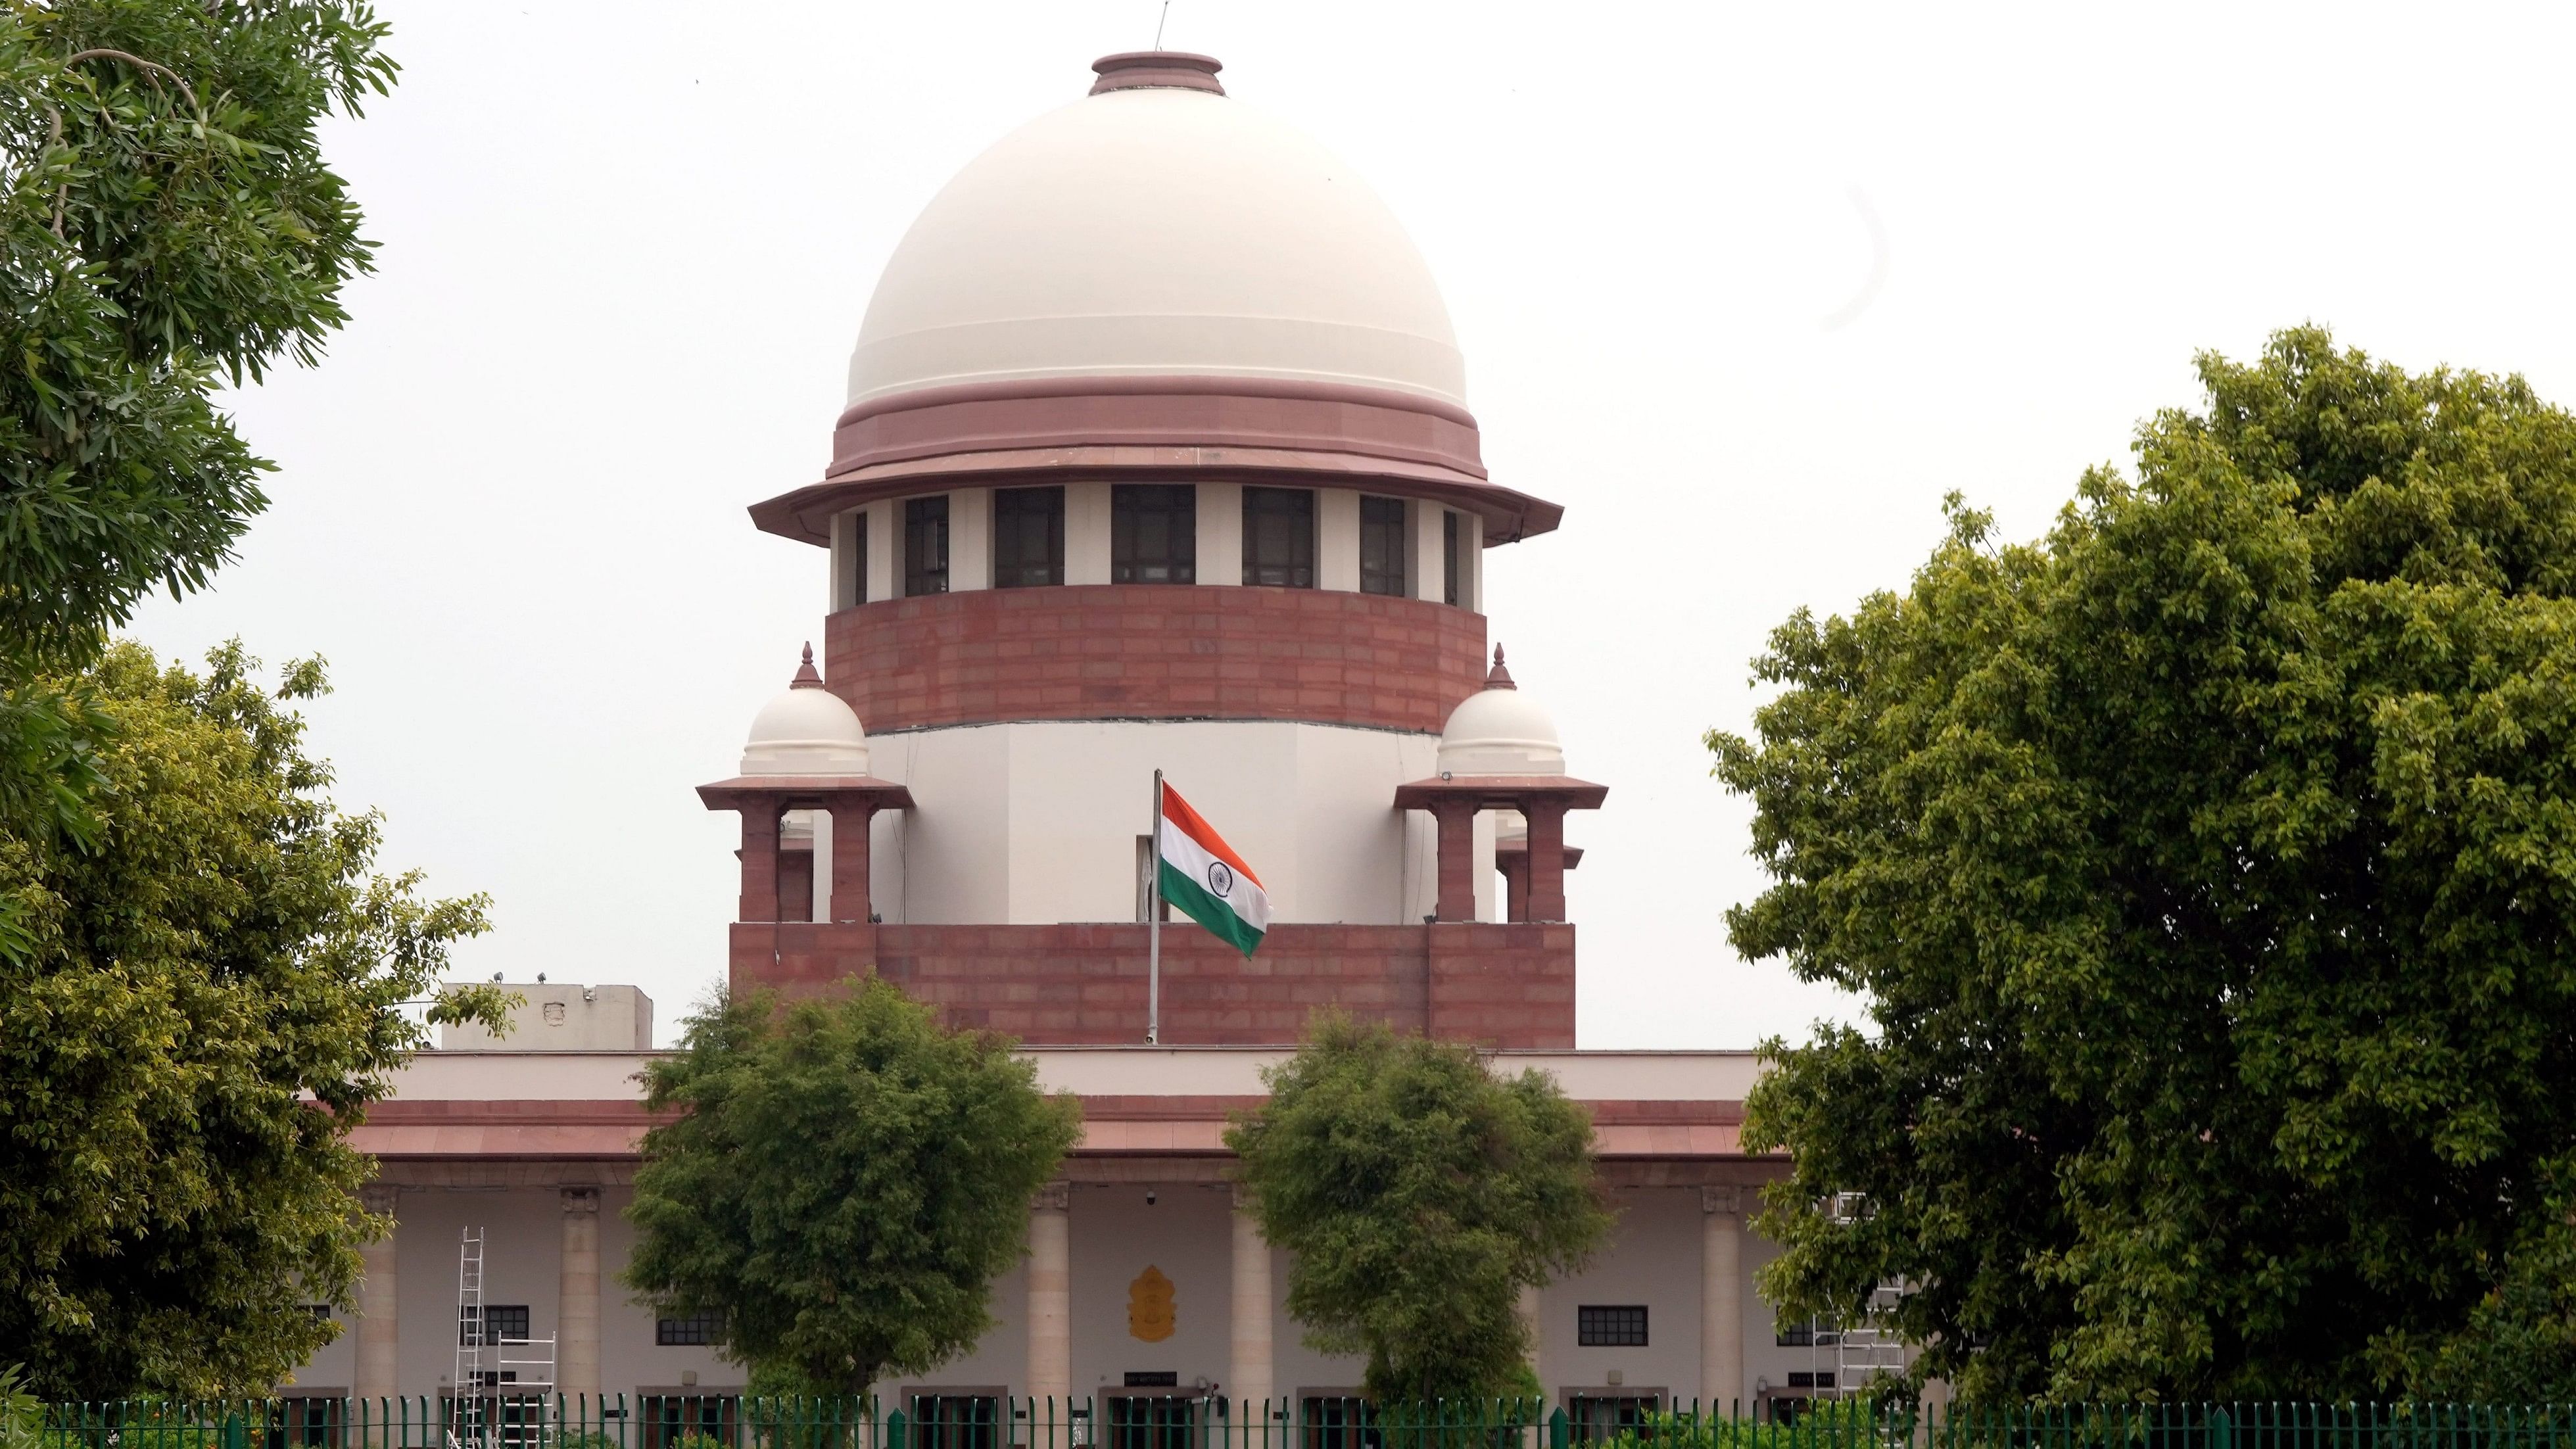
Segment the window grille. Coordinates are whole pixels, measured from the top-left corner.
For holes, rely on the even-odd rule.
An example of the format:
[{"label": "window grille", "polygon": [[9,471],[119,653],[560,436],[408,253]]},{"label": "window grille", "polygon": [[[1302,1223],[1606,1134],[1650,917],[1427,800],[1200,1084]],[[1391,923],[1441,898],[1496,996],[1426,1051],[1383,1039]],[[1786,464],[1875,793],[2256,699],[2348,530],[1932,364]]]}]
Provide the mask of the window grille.
[{"label": "window grille", "polygon": [[1363,496],[1360,500],[1360,588],[1363,593],[1401,597],[1407,593],[1406,504],[1403,499]]},{"label": "window grille", "polygon": [[1060,487],[996,489],[993,498],[994,588],[1051,586],[1064,582],[1064,490]]},{"label": "window grille", "polygon": [[[669,1449],[687,1436],[701,1436],[723,1445],[739,1444],[739,1397],[732,1393],[712,1392],[642,1396],[640,1403],[641,1449]],[[612,1428],[611,1443],[617,1441]]]},{"label": "window grille", "polygon": [[1578,1443],[1598,1443],[1641,1437],[1641,1431],[1647,1431],[1650,1418],[1661,1407],[1660,1396],[1653,1394],[1611,1394],[1570,1395],[1565,1405],[1572,1441]]},{"label": "window grille", "polygon": [[526,1342],[530,1337],[531,1319],[530,1308],[526,1305],[485,1305],[480,1323],[480,1338],[476,1336],[478,1326],[474,1321],[459,1319],[460,1346],[495,1345],[505,1342]]},{"label": "window grille", "polygon": [[1243,584],[1250,585],[1315,588],[1315,542],[1314,493],[1310,490],[1246,486],[1243,490]]},{"label": "window grille", "polygon": [[947,593],[949,586],[949,500],[946,495],[910,499],[905,502],[904,593],[906,597]]},{"label": "window grille", "polygon": [[1111,582],[1119,584],[1190,584],[1195,582],[1196,485],[1113,485]]},{"label": "window grille", "polygon": [[841,607],[854,608],[868,601],[867,586],[868,516],[865,511],[857,511],[850,515],[850,525],[846,542],[848,557],[844,572],[844,586],[846,593]]},{"label": "window grille", "polygon": [[1787,1347],[1837,1346],[1840,1334],[1832,1325],[1820,1318],[1812,1318],[1805,1321],[1781,1326],[1776,1333],[1776,1346]]},{"label": "window grille", "polygon": [[724,1319],[720,1312],[710,1311],[683,1316],[657,1318],[655,1342],[659,1346],[720,1345],[723,1341]]},{"label": "window grille", "polygon": [[1443,599],[1446,604],[1456,607],[1460,602],[1461,545],[1459,516],[1454,510],[1443,510]]},{"label": "window grille", "polygon": [[1578,1346],[1639,1347],[1648,1346],[1648,1308],[1643,1305],[1585,1305],[1578,1308]]},{"label": "window grille", "polygon": [[1003,1441],[1003,1422],[1000,1396],[981,1394],[925,1394],[912,1395],[912,1444],[918,1449],[998,1449]]}]

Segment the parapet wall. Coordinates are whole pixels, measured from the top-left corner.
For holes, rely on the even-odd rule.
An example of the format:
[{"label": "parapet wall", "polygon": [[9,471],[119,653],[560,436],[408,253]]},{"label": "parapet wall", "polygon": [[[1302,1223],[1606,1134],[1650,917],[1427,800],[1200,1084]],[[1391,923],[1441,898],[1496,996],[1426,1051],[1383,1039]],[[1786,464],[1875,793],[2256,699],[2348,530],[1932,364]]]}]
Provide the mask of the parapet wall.
[{"label": "parapet wall", "polygon": [[[1286,1045],[1298,1041],[1313,1013],[1330,1006],[1433,1036],[1512,1048],[1571,1048],[1575,1041],[1575,935],[1571,924],[1275,925],[1250,962],[1187,921],[1166,925],[1162,943],[1161,1040],[1168,1045]],[[877,974],[938,1009],[951,1025],[1004,1031],[1033,1046],[1134,1044],[1144,1040],[1147,1011],[1147,927],[1128,923],[1019,926],[814,924],[735,923],[731,928],[731,981],[737,990],[769,984],[791,994],[820,990],[849,977]]]}]

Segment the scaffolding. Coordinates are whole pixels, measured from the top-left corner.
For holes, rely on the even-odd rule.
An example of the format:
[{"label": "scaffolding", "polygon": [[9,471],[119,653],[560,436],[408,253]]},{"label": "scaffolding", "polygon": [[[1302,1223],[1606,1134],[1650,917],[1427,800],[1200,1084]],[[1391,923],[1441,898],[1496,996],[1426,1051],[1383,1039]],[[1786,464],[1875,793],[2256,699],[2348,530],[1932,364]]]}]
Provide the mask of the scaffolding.
[{"label": "scaffolding", "polygon": [[470,1226],[461,1233],[458,1276],[457,1345],[447,1408],[447,1441],[451,1449],[512,1449],[537,1442],[546,1397],[556,1388],[556,1337],[503,1337],[498,1332],[485,1301],[484,1231]]},{"label": "scaffolding", "polygon": [[[1809,1382],[1816,1398],[1855,1398],[1868,1394],[1876,1380],[1901,1376],[1908,1365],[1905,1342],[1889,1324],[1907,1289],[1901,1279],[1879,1283],[1857,1320],[1820,1328],[1811,1337]],[[1867,1197],[1858,1193],[1839,1193],[1830,1200],[1827,1209],[1836,1225],[1854,1224],[1868,1213]]]}]

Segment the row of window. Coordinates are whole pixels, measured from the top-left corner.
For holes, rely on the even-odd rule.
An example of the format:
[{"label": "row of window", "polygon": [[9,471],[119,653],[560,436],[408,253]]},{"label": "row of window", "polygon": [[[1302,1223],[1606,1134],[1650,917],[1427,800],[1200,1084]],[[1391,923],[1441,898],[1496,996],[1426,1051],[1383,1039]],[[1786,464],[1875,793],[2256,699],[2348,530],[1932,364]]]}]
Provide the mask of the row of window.
[{"label": "row of window", "polygon": [[[529,1305],[484,1305],[479,1309],[460,1309],[459,1346],[491,1346],[526,1343],[531,1337],[532,1312]],[[720,1313],[710,1312],[686,1316],[657,1318],[655,1340],[658,1346],[721,1345],[724,1319]],[[329,1317],[329,1304],[308,1306],[318,1316]]]},{"label": "row of window", "polygon": [[[1579,1346],[1642,1347],[1649,1345],[1647,1305],[1581,1305],[1576,1312]],[[529,1305],[483,1305],[478,1318],[469,1309],[460,1320],[460,1345],[468,1346],[523,1342],[530,1337],[532,1319]],[[715,1311],[684,1316],[657,1318],[655,1336],[657,1346],[719,1345],[723,1340],[723,1316]],[[1782,1333],[1778,1341],[1784,1346],[1814,1342],[1812,1325],[1800,1325]],[[316,1306],[318,1311],[327,1312],[327,1306]]]},{"label": "row of window", "polygon": [[[1111,486],[1110,582],[1118,584],[1197,584],[1197,485],[1122,484]],[[1249,586],[1317,588],[1316,492],[1308,489],[1245,486],[1242,490],[1242,584]],[[1066,582],[1065,488],[1049,486],[993,489],[991,522],[992,584],[997,588],[1056,586]],[[952,586],[950,497],[935,494],[903,501],[899,561],[902,598],[944,593]],[[1364,495],[1359,502],[1359,582],[1361,592],[1406,597],[1411,589],[1405,499]],[[852,604],[869,599],[867,513],[853,516],[841,596]],[[1456,512],[1442,509],[1442,601],[1458,605],[1463,567],[1461,524]]]}]

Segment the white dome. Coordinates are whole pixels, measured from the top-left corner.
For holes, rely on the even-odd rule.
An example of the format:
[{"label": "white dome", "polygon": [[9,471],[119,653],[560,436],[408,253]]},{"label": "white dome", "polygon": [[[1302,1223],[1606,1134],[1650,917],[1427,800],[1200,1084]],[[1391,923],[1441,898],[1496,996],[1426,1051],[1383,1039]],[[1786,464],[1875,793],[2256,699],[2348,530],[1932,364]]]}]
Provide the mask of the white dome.
[{"label": "white dome", "polygon": [[739,769],[742,775],[868,775],[871,753],[861,721],[850,705],[824,687],[812,668],[810,647],[794,684],[764,705],[753,721]]},{"label": "white dome", "polygon": [[1512,683],[1498,653],[1488,686],[1456,706],[1446,722],[1436,752],[1437,770],[1444,775],[1563,776],[1567,770],[1556,728],[1545,710]]},{"label": "white dome", "polygon": [[1106,90],[1036,118],[974,159],[928,204],[881,274],[849,366],[849,402],[956,384],[1118,376],[1225,376],[1382,387],[1464,405],[1463,364],[1446,309],[1429,270],[1393,214],[1351,170],[1300,132],[1227,95],[1161,85]]}]

